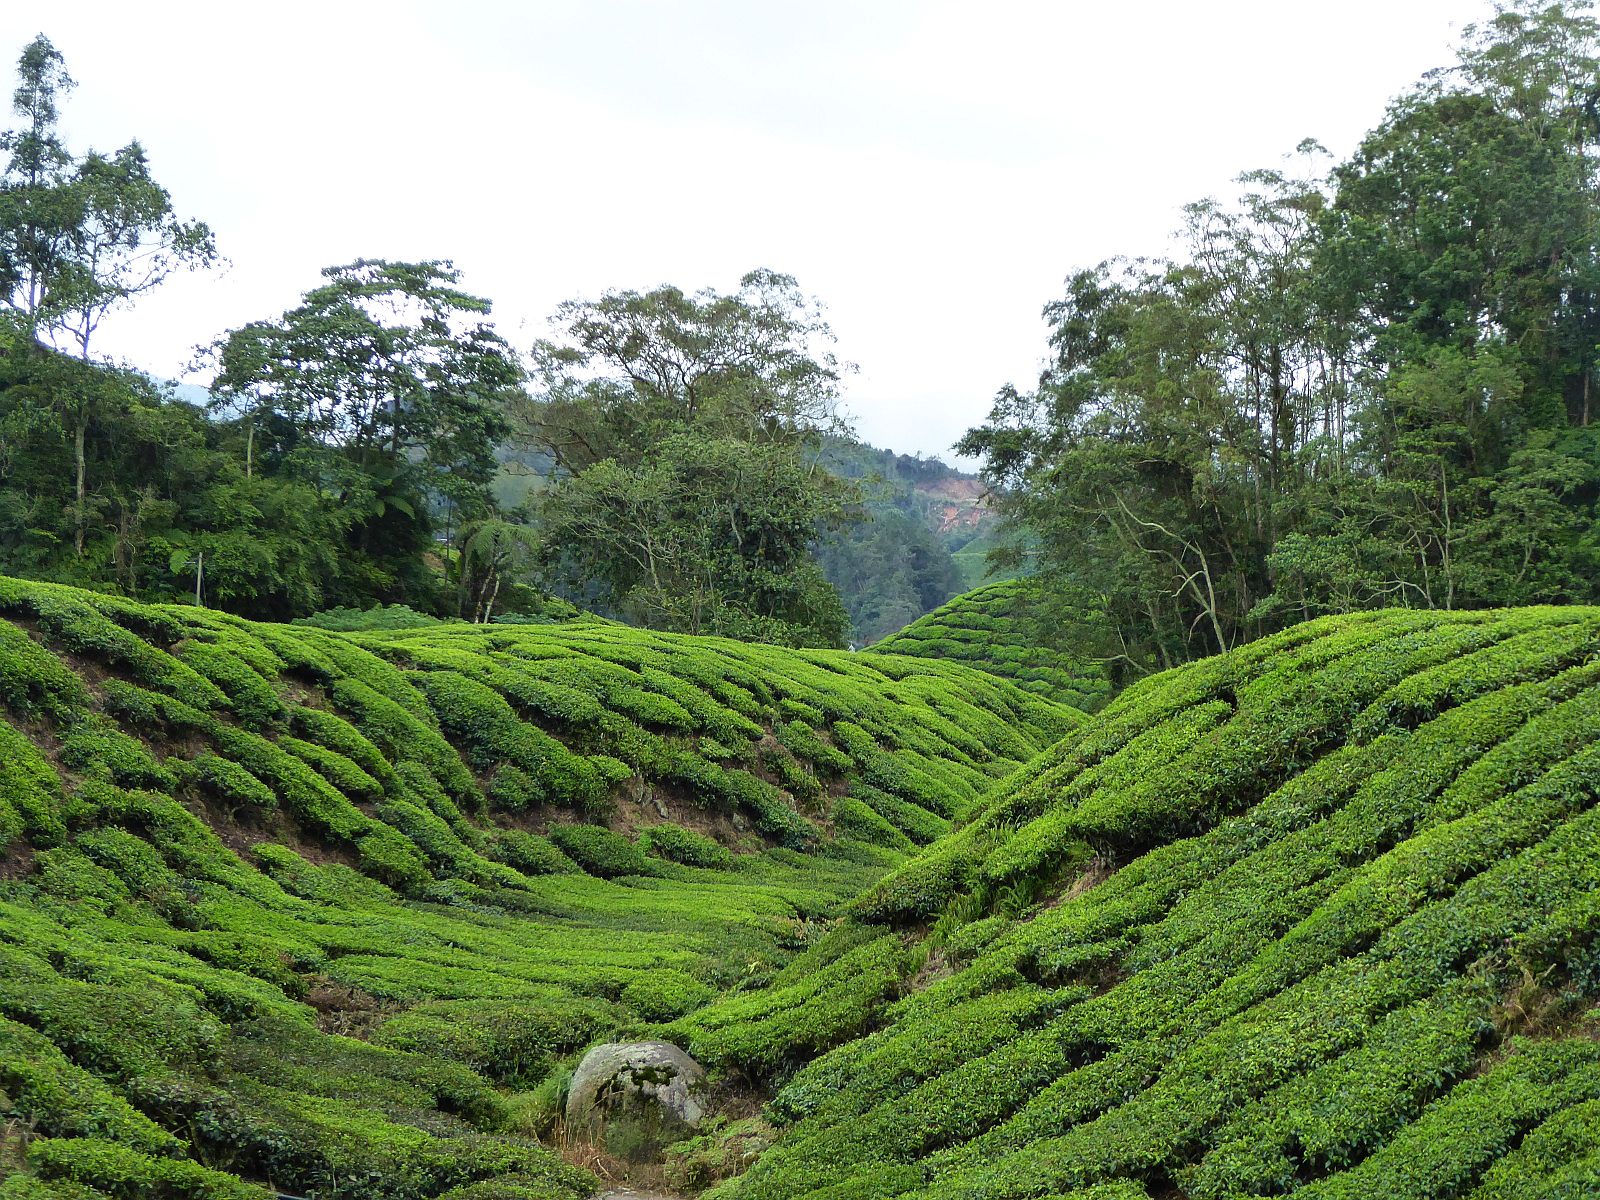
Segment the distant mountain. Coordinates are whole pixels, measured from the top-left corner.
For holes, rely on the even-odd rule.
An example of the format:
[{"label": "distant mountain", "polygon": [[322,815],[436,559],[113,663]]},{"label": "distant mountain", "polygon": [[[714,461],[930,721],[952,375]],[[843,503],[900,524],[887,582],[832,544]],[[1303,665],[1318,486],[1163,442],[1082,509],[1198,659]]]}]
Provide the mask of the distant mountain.
[{"label": "distant mountain", "polygon": [[[986,488],[978,477],[934,458],[909,455],[837,438],[824,449],[823,462],[838,475],[860,481],[867,492],[867,521],[823,539],[817,550],[826,574],[841,594],[852,621],[852,639],[856,645],[868,645],[918,619],[962,591],[988,578],[983,554],[997,518],[985,503]],[[966,552],[974,541],[984,545],[975,556]]]},{"label": "distant mountain", "polygon": [[210,403],[212,396],[210,390],[199,385],[167,381],[166,385],[174,396],[198,407],[204,407]]}]

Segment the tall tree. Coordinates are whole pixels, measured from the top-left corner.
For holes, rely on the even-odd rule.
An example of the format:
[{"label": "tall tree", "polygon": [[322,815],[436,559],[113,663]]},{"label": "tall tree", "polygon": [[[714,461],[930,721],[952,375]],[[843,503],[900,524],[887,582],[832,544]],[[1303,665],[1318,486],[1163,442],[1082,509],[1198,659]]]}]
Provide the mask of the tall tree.
[{"label": "tall tree", "polygon": [[555,314],[557,337],[534,348],[538,389],[516,412],[515,438],[553,463],[551,477],[533,501],[533,516],[543,536],[546,578],[583,600],[656,627],[757,637],[801,644],[840,644],[848,623],[837,595],[816,566],[811,547],[819,533],[854,516],[855,487],[831,475],[820,463],[822,434],[844,427],[836,406],[843,366],[832,352],[833,337],[818,309],[789,276],[758,270],[744,277],[736,293],[688,293],[671,286],[566,303]]},{"label": "tall tree", "polygon": [[[169,193],[152,178],[143,148],[135,141],[110,156],[92,151],[77,157],[63,143],[58,128],[60,101],[74,85],[59,53],[42,34],[25,48],[18,63],[19,83],[12,102],[19,124],[0,138],[0,147],[10,152],[0,183],[0,290],[26,331],[29,349],[36,340],[65,340],[85,363],[91,359],[91,342],[106,313],[146,294],[179,270],[210,265],[217,258],[213,236],[205,224],[176,217]],[[74,550],[82,555],[89,512],[86,443],[102,388],[66,387],[52,398],[74,447]]]},{"label": "tall tree", "polygon": [[235,416],[245,427],[244,466],[247,477],[258,471],[261,433],[268,433],[271,470],[305,482],[352,518],[351,535],[374,573],[368,582],[387,598],[404,599],[429,539],[434,514],[448,508],[467,523],[484,519],[492,507],[487,488],[496,468],[495,447],[506,432],[505,410],[519,392],[523,374],[512,350],[487,322],[490,302],[459,289],[459,272],[447,262],[360,261],[323,270],[324,283],[306,293],[301,304],[274,320],[251,323],[225,336],[212,346],[214,411]]},{"label": "tall tree", "polygon": [[32,338],[60,305],[57,298],[79,216],[78,199],[70,185],[74,161],[61,138],[58,126],[61,102],[75,85],[60,54],[42,33],[25,48],[18,59],[18,82],[11,107],[19,125],[0,134],[0,148],[7,156],[0,181],[0,296]]},{"label": "tall tree", "polygon": [[539,389],[519,416],[519,438],[552,455],[563,472],[576,473],[602,460],[638,461],[664,431],[692,426],[710,435],[757,441],[801,441],[841,426],[837,405],[841,377],[848,368],[832,353],[833,336],[816,302],[803,294],[792,277],[759,269],[744,276],[736,293],[688,293],[669,285],[648,292],[614,291],[594,301],[566,301],[552,318],[558,335],[533,348]]}]

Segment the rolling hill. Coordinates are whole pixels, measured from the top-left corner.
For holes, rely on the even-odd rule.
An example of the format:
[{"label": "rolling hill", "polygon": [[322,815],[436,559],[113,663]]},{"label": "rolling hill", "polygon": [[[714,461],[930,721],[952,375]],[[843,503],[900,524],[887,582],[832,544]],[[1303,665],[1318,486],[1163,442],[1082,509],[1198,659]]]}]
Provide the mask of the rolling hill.
[{"label": "rolling hill", "polygon": [[948,830],[999,780],[1077,721],[1071,711],[961,667],[650,634],[602,623],[530,626],[435,625],[360,635],[248,622],[203,610],[142,605],[50,585],[0,579],[0,1177],[4,1200],[294,1195],[519,1200],[587,1195],[596,1181],[539,1143],[559,1114],[560,1062],[593,1041],[641,1031],[777,977],[866,885]]},{"label": "rolling hill", "polygon": [[1100,706],[1106,699],[1110,685],[1102,667],[1054,647],[1032,598],[1031,585],[1025,578],[999,581],[967,591],[868,648],[872,652],[964,663],[1029,690],[1088,712]]},{"label": "rolling hill", "polygon": [[564,1066],[589,1044],[615,1036],[666,1036],[711,1068],[722,1115],[675,1154],[678,1186],[729,1200],[1220,1200],[1245,1197],[1489,1200],[1594,1196],[1600,1180],[1600,610],[1572,607],[1453,613],[1394,611],[1324,619],[1135,684],[1089,717],[962,664],[899,655],[788,651],[583,622],[525,627],[438,625],[361,634],[268,625],[7,580],[0,583],[0,1087],[3,1200],[266,1196],[559,1200],[595,1190],[556,1121]]},{"label": "rolling hill", "polygon": [[[1600,809],[1600,610],[1568,608],[1444,614],[1395,611],[1318,621],[1135,685],[997,792],[971,822],[871,888],[837,937],[896,954],[902,982],[873,1017],[873,1031],[810,1060],[776,1095],[768,1111],[787,1127],[774,1148],[722,1194],[743,1200],[1069,1197],[1075,1200],[1207,1200],[1251,1196],[1425,1200],[1600,1195]],[[832,995],[849,994],[849,969],[827,968]],[[715,1030],[716,1005],[685,1020],[684,1028]]]}]

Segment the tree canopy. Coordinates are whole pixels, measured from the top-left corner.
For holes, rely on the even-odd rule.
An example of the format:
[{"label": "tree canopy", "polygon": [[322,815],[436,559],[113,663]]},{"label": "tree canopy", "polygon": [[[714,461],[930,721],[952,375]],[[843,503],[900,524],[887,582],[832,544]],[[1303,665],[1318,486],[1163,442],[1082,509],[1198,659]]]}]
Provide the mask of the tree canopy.
[{"label": "tree canopy", "polygon": [[831,350],[833,338],[817,307],[787,275],[754,270],[731,295],[706,291],[691,295],[669,285],[644,293],[625,291],[561,305],[554,318],[555,337],[535,347],[537,389],[516,412],[515,437],[551,462],[548,484],[533,497],[531,513],[542,534],[546,577],[574,597],[658,629],[715,633],[804,645],[841,645],[849,617],[811,552],[817,536],[854,518],[856,489],[820,464],[822,435],[845,428],[836,405],[843,367]]},{"label": "tree canopy", "polygon": [[1594,185],[1597,33],[1586,4],[1556,6],[1519,0],[1466,33],[1459,60],[1399,98],[1349,159],[1325,171],[1320,146],[1303,144],[1292,168],[1243,174],[1236,196],[1189,206],[1181,253],[1169,259],[1109,262],[1073,274],[1062,298],[1046,307],[1051,361],[1033,389],[1006,388],[961,449],[982,458],[1014,537],[1000,560],[1035,564],[1061,606],[1062,625],[1134,674],[1226,648],[1309,615],[1392,605],[1439,608],[1595,600],[1600,582],[1600,448],[1592,396],[1600,331],[1600,206]]}]

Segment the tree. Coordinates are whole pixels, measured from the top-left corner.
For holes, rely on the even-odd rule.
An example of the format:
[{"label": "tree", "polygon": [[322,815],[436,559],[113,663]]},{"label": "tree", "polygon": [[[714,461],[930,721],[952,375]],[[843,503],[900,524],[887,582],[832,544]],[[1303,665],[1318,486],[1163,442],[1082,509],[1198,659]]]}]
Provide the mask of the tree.
[{"label": "tree", "polygon": [[252,323],[223,337],[214,347],[217,370],[212,386],[219,409],[281,416],[308,445],[336,450],[365,469],[385,460],[395,468],[412,459],[433,476],[463,471],[480,480],[492,471],[492,445],[505,432],[502,410],[523,376],[508,345],[481,319],[491,311],[489,302],[458,289],[459,273],[449,262],[359,261],[323,270],[324,284],[305,293],[301,304],[276,320]]},{"label": "tree", "polygon": [[[321,608],[329,591],[347,577],[340,555],[348,527],[348,513],[319,499],[307,484],[281,477],[246,478],[239,468],[233,429],[139,375],[48,350],[22,353],[17,344],[26,336],[19,330],[0,338],[0,572],[50,578],[152,598],[185,600],[193,595],[193,570],[175,576],[168,567],[175,556],[188,561],[205,555],[206,603],[257,617],[284,619]],[[83,448],[91,476],[99,482],[89,501],[81,554],[75,546],[73,448],[49,406],[63,388],[96,390],[96,415]]]},{"label": "tree", "polygon": [[[1192,266],[1151,263],[1106,265],[1071,278],[1066,299],[1049,307],[1055,356],[1033,394],[1003,389],[986,425],[967,433],[961,452],[982,457],[1002,513],[1019,536],[999,565],[1018,567],[1025,533],[1054,595],[1096,598],[1085,612],[1056,614],[1131,670],[1140,671],[1227,648],[1245,635],[1247,615],[1264,586],[1258,548],[1274,522],[1275,496],[1267,486],[1275,461],[1264,432],[1292,428],[1291,422],[1262,415],[1266,391],[1221,309],[1219,275]],[[1294,446],[1278,451],[1292,462]]]},{"label": "tree", "polygon": [[530,508],[543,538],[546,577],[577,599],[656,627],[811,644],[840,644],[847,626],[839,599],[816,565],[810,548],[820,532],[854,516],[855,488],[831,475],[820,463],[822,435],[843,426],[836,406],[843,367],[831,352],[832,336],[817,307],[788,276],[758,270],[745,276],[735,294],[687,293],[670,286],[563,304],[554,318],[559,336],[534,348],[538,390],[514,412],[515,440],[553,463],[550,477]]},{"label": "tree", "polygon": [[601,608],[654,628],[798,645],[840,645],[848,629],[848,615],[811,554],[810,545],[819,528],[836,526],[848,517],[853,493],[841,481],[808,465],[784,448],[682,432],[663,439],[645,462],[632,467],[607,459],[580,473],[557,480],[541,497],[536,511],[550,576]]},{"label": "tree", "polygon": [[13,94],[13,110],[21,125],[0,134],[0,150],[7,154],[4,176],[0,178],[0,292],[7,307],[18,315],[30,339],[37,336],[40,324],[61,307],[56,298],[77,220],[77,198],[69,186],[74,161],[61,139],[57,126],[61,100],[75,85],[60,54],[41,33],[23,51],[18,60],[18,85]]},{"label": "tree", "polygon": [[[84,363],[90,360],[92,338],[109,310],[131,303],[180,270],[211,265],[217,256],[211,231],[202,223],[177,218],[169,193],[152,179],[143,148],[135,141],[109,157],[92,151],[79,158],[68,151],[57,130],[60,99],[74,86],[61,56],[42,34],[22,51],[13,108],[21,124],[0,139],[9,156],[0,184],[0,287],[8,307],[20,316],[30,345],[40,339],[67,338]],[[74,449],[74,550],[82,555],[89,512],[85,445],[101,389],[86,387],[62,389],[53,399]]]},{"label": "tree", "polygon": [[109,156],[90,152],[79,162],[71,185],[76,193],[78,223],[72,234],[71,254],[54,323],[72,340],[82,358],[89,359],[91,341],[108,311],[135,301],[181,270],[210,266],[217,258],[214,236],[206,224],[177,217],[169,192],[151,177],[145,151],[136,141]]},{"label": "tree", "polygon": [[638,461],[663,432],[691,425],[712,435],[759,441],[802,441],[841,427],[837,406],[840,378],[847,369],[831,351],[833,336],[814,301],[803,295],[792,277],[759,269],[746,275],[732,295],[705,291],[691,295],[669,285],[648,292],[612,291],[595,301],[568,301],[554,315],[558,339],[541,342],[533,350],[540,390],[518,414],[518,438],[552,455],[563,473],[577,473],[602,460]]},{"label": "tree", "polygon": [[475,624],[486,624],[494,613],[503,588],[531,571],[540,548],[537,532],[525,524],[491,517],[471,523],[462,532],[458,568],[459,593],[458,610]]},{"label": "tree", "polygon": [[1600,500],[1600,431],[1593,426],[1592,378],[1600,348],[1600,212],[1593,158],[1600,131],[1600,33],[1587,5],[1517,0],[1468,33],[1456,67],[1428,75],[1325,181],[1269,170],[1243,175],[1238,202],[1190,205],[1183,251],[1171,261],[1108,265],[1072,276],[1064,299],[1046,308],[1053,359],[1034,390],[1002,389],[986,424],[969,432],[961,449],[982,457],[1012,538],[1000,559],[1015,566],[1027,546],[1060,610],[1055,623],[1074,621],[1104,656],[1135,672],[1214,652],[1303,616],[1396,604],[1444,608],[1594,598],[1596,505]]},{"label": "tree", "polygon": [[493,508],[486,489],[496,470],[495,447],[507,430],[504,414],[524,375],[510,348],[485,320],[490,302],[459,289],[459,273],[450,263],[361,260],[323,271],[324,283],[305,294],[301,304],[274,320],[255,322],[230,333],[212,346],[214,412],[235,417],[244,430],[244,471],[248,478],[258,471],[264,434],[270,469],[310,485],[320,498],[350,515],[354,549],[366,559],[367,585],[398,600],[422,585],[414,572],[428,543],[434,513],[449,509],[467,524],[487,518]]}]

